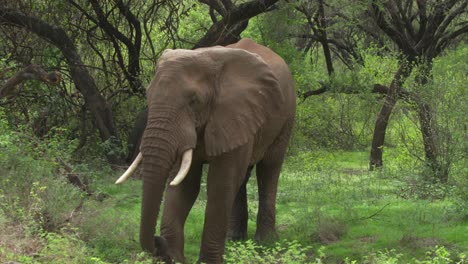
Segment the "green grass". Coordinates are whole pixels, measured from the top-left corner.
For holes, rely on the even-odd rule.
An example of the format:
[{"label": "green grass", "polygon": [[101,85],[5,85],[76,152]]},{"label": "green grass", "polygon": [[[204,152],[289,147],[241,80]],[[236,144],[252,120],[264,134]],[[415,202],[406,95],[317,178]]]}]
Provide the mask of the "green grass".
[{"label": "green grass", "polygon": [[[227,259],[233,262],[243,263],[246,256],[252,259],[264,258],[264,263],[278,263],[268,260],[268,256],[282,256],[283,263],[333,263],[356,260],[360,263],[391,263],[395,259],[400,263],[414,262],[426,259],[426,252],[431,251],[433,257],[437,246],[443,246],[438,254],[450,253],[451,259],[458,260],[468,253],[468,218],[464,201],[450,195],[457,193],[448,188],[443,190],[448,193],[442,199],[436,198],[421,199],[411,193],[429,192],[433,189],[402,188],[408,185],[407,179],[419,172],[394,168],[372,172],[367,171],[367,152],[337,152],[331,153],[318,151],[311,153],[303,153],[287,159],[280,181],[277,205],[277,227],[281,243],[263,247],[252,244],[228,244]],[[31,257],[27,251],[16,255],[10,252],[11,245],[0,243],[0,260],[14,260],[27,259],[24,263],[44,263],[62,260],[69,255],[53,257],[60,250],[70,255],[69,247],[78,248],[80,253],[69,263],[146,263],[149,259],[141,254],[138,241],[141,189],[141,181],[132,179],[122,186],[113,185],[116,174],[100,177],[93,182],[96,193],[86,199],[81,210],[66,227],[54,232],[60,234],[39,238],[37,249],[41,258]],[[190,213],[185,229],[185,253],[190,263],[195,262],[198,256],[202,230],[206,195],[202,192]],[[258,200],[256,182],[253,178],[248,184],[249,210],[249,237],[254,237],[255,223]],[[0,225],[5,229],[9,219],[3,217]],[[38,239],[38,234],[25,234],[32,239]],[[44,244],[53,245],[52,249]],[[26,232],[16,230],[22,234]]]}]

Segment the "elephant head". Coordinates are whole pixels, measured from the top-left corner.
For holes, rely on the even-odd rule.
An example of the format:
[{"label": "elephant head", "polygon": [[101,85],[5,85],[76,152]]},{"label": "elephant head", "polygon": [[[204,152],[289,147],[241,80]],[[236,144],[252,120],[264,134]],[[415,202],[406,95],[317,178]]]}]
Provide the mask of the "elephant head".
[{"label": "elephant head", "polygon": [[[189,170],[192,158],[200,161],[204,161],[235,149],[253,140],[258,130],[283,103],[284,99],[279,83],[272,70],[260,56],[245,50],[221,47],[214,47],[196,50],[166,50],[156,65],[156,73],[147,90],[148,110],[148,118],[140,148],[141,152],[129,169],[116,183],[121,183],[131,174],[132,170],[138,163],[142,161],[143,195],[140,234],[140,242],[143,249],[156,255],[160,253],[155,247],[154,234],[161,201],[167,180],[171,180],[170,185],[176,185],[181,182]],[[173,178],[172,170],[179,167],[179,173]]]}]

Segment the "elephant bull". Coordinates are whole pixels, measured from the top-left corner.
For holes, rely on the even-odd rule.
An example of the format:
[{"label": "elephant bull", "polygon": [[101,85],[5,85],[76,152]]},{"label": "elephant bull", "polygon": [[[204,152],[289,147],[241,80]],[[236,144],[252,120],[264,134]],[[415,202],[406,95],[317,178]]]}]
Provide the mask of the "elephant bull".
[{"label": "elephant bull", "polygon": [[[222,263],[225,241],[230,223],[230,217],[236,198],[242,201],[245,196],[245,186],[246,176],[252,167],[256,167],[259,197],[256,238],[262,240],[275,235],[276,199],[278,180],[294,121],[295,111],[295,95],[292,76],[284,60],[271,50],[248,39],[243,39],[237,43],[224,47],[203,48],[195,50],[166,50],[156,65],[156,73],[147,90],[148,110],[147,124],[143,134],[139,154],[129,169],[116,183],[122,183],[138,164],[142,162],[143,194],[140,233],[140,242],[143,249],[166,260],[184,261],[184,224],[199,192],[203,164],[209,164],[207,180],[207,202],[199,261],[206,263]],[[156,223],[165,190],[165,201],[160,230],[161,236],[154,238]],[[171,183],[166,187],[168,179]],[[242,185],[243,192],[239,192]]]}]

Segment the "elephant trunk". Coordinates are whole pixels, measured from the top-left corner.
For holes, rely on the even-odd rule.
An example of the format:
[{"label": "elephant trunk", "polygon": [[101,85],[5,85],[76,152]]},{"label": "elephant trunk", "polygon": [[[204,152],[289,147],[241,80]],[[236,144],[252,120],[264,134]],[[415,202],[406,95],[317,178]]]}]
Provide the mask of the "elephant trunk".
[{"label": "elephant trunk", "polygon": [[[141,148],[143,158],[142,163],[142,169],[143,189],[140,234],[140,242],[142,249],[151,253],[157,256],[161,256],[165,254],[164,250],[155,245],[155,233],[157,220],[163,195],[167,181],[172,170],[175,166],[177,161],[180,161],[181,152],[195,147],[196,137],[194,133],[194,129],[180,129],[184,127],[183,116],[172,111],[159,111],[153,112],[149,112],[148,121],[143,137]],[[185,132],[193,130],[193,134]]]},{"label": "elephant trunk", "polygon": [[[140,236],[140,242],[142,249],[155,255],[160,255],[155,246],[155,242],[154,237],[156,228],[156,224],[162,198],[168,173],[163,173],[157,168],[151,168],[151,165],[143,164],[143,182],[142,209],[141,213]],[[149,176],[149,174],[158,174],[157,178],[153,175]]]},{"label": "elephant trunk", "polygon": [[[158,120],[160,122],[148,124],[144,134],[141,150],[143,158],[142,163],[142,178],[143,182],[142,187],[142,205],[140,231],[140,242],[142,249],[156,256],[161,256],[160,249],[155,247],[155,233],[158,216],[163,195],[168,177],[175,161],[176,150],[176,146],[171,145],[167,139],[171,137],[167,135],[168,128],[158,126],[168,123],[162,120]],[[150,127],[154,124],[157,126]]]}]

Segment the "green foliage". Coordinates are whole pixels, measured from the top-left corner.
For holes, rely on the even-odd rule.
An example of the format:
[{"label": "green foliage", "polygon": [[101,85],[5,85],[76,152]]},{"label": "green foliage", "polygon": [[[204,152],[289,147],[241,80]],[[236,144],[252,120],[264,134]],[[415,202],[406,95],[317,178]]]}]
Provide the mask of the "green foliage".
[{"label": "green foliage", "polygon": [[195,43],[202,38],[205,34],[207,29],[211,26],[212,22],[209,15],[207,15],[209,12],[209,8],[205,5],[198,2],[194,2],[187,12],[181,18],[178,30],[178,35],[180,40],[177,44],[177,48],[185,48],[189,49],[193,47],[193,43]]},{"label": "green foliage", "polygon": [[[397,253],[396,250],[392,249],[392,250],[379,251],[375,253],[372,253],[368,255],[363,257],[363,259],[362,263],[371,264],[371,263],[380,264],[396,264],[401,262],[402,253]],[[346,264],[355,264],[360,263],[355,260],[351,260],[348,258],[346,258],[345,261]]]},{"label": "green foliage", "polygon": [[[370,129],[376,108],[370,102],[363,100],[359,96],[338,94],[324,94],[324,95],[312,97],[303,102],[298,104],[297,110],[295,132],[292,143],[292,147],[298,147],[304,150],[321,148],[328,149],[341,150],[362,149],[367,146],[372,134]],[[368,109],[369,111],[365,112],[361,109]]]},{"label": "green foliage", "polygon": [[361,55],[363,59],[363,66],[359,68],[359,75],[366,80],[368,80],[367,84],[374,84],[376,83],[389,86],[398,67],[398,54],[394,54],[390,53],[384,51],[384,48],[380,48],[373,45],[369,46],[371,47],[367,47],[361,51]]},{"label": "green foliage", "polygon": [[45,238],[46,246],[39,252],[38,263],[50,263],[57,264],[61,263],[92,264],[104,264],[108,263],[98,258],[90,256],[88,251],[84,242],[78,238],[72,235],[65,236],[54,233],[46,233]]},{"label": "green foliage", "polygon": [[[81,235],[87,242],[88,246],[94,248],[94,254],[101,258],[114,263],[121,261],[123,256],[130,257],[130,252],[140,252],[140,245],[135,241],[138,241],[139,214],[140,207],[136,200],[131,208],[126,208],[118,204],[118,200],[114,201],[106,200],[99,203],[90,201],[85,205],[87,206],[76,223],[80,228]],[[111,218],[112,224],[108,224]]]},{"label": "green foliage", "polygon": [[4,214],[17,221],[25,222],[32,232],[36,232],[44,228],[55,228],[61,225],[67,218],[69,214],[79,203],[82,195],[80,190],[68,184],[64,175],[57,175],[53,172],[58,169],[58,157],[66,159],[71,152],[67,152],[67,141],[60,137],[60,132],[49,141],[42,142],[34,139],[25,128],[20,132],[15,132],[10,129],[2,117],[0,111],[0,171],[2,175],[0,179],[0,208]]},{"label": "green foliage", "polygon": [[259,245],[250,239],[244,242],[230,242],[226,248],[225,259],[225,263],[244,263],[248,264],[259,263],[266,263],[270,264],[279,263],[308,263],[308,252],[312,249],[309,247],[304,247],[297,241],[284,241],[281,243],[275,243],[275,245],[271,247],[267,247]]},{"label": "green foliage", "polygon": [[35,261],[33,257],[24,255],[17,255],[13,253],[8,251],[2,247],[0,247],[0,260],[5,259],[3,260],[13,261],[11,260],[17,261],[21,263],[28,264],[34,264],[39,262]]},{"label": "green foliage", "polygon": [[[250,240],[244,243],[227,243],[226,263],[386,263],[463,263],[467,261],[468,180],[466,128],[467,118],[466,92],[468,47],[464,45],[455,46],[434,60],[431,73],[427,74],[427,68],[417,66],[403,86],[405,90],[412,92],[433,110],[440,163],[449,171],[449,184],[443,184],[429,180],[432,176],[425,163],[424,148],[416,105],[399,100],[388,124],[384,154],[384,169],[367,172],[368,151],[377,113],[382,103],[382,95],[371,94],[373,84],[389,85],[398,66],[399,54],[390,52],[387,43],[369,43],[369,36],[350,30],[361,27],[367,7],[365,3],[349,5],[349,1],[335,0],[327,3],[325,12],[330,15],[328,31],[330,37],[348,36],[359,56],[345,64],[333,56],[335,74],[328,76],[320,45],[315,43],[308,52],[304,52],[305,40],[294,37],[303,33],[307,20],[297,12],[295,2],[280,1],[277,9],[251,19],[247,30],[241,34],[269,47],[285,58],[293,73],[298,99],[296,125],[287,162],[284,167],[278,192],[278,232],[283,241],[272,245],[259,245]],[[152,257],[141,252],[137,241],[141,198],[141,182],[133,181],[124,186],[112,186],[115,174],[103,157],[111,155],[120,156],[125,150],[112,139],[102,143],[82,96],[77,92],[66,71],[67,66],[60,51],[30,35],[15,31],[16,36],[24,41],[13,49],[5,40],[1,45],[6,52],[0,58],[0,80],[10,76],[27,61],[62,69],[64,79],[60,87],[48,87],[38,82],[26,82],[19,87],[20,95],[11,102],[1,101],[6,107],[0,111],[0,262],[11,261],[28,263],[153,263]],[[91,40],[75,29],[84,26],[74,19],[76,10],[61,2],[32,1],[30,7],[36,15],[65,27],[76,43],[83,61],[94,78],[101,93],[109,100],[121,138],[125,141],[137,113],[145,108],[144,96],[133,94],[106,37],[100,31],[92,31]],[[154,75],[154,62],[165,48],[189,48],[203,36],[212,23],[207,6],[196,1],[170,1],[171,5],[162,4],[155,20],[148,20],[148,34],[143,40],[140,79],[145,87]],[[206,203],[205,182],[201,193],[187,221],[185,231],[187,259],[195,261],[198,254]],[[67,182],[62,162],[73,164],[73,172],[83,177],[95,193],[88,197]],[[254,179],[249,184],[249,237],[253,236],[258,205],[258,192]],[[299,97],[304,93],[324,86],[329,89],[326,93],[303,100]],[[333,6],[340,6],[339,13],[351,18],[345,23],[333,16]],[[117,9],[107,11],[111,22],[118,21]],[[17,225],[18,235],[6,235],[11,223]],[[37,248],[19,252],[16,248],[25,248],[25,240]],[[119,23],[117,28],[126,34],[130,31],[126,23]],[[145,1],[131,1],[140,4],[139,14],[145,13]],[[423,85],[417,80],[422,77],[430,77],[428,82]],[[316,3],[310,1],[299,1],[312,8]],[[128,55],[122,45],[122,55],[125,62]],[[104,57],[97,59],[95,48]]]},{"label": "green foliage", "polygon": [[[407,166],[390,165],[386,169],[372,173],[367,172],[367,152],[329,152],[321,150],[313,152],[300,151],[289,158],[284,167],[278,194],[278,232],[283,241],[272,245],[258,245],[251,241],[244,243],[229,243],[226,252],[226,263],[333,263],[341,260],[350,263],[423,263],[440,263],[444,257],[455,263],[463,260],[463,231],[467,226],[463,223],[466,210],[456,196],[460,194],[453,190],[442,190],[446,194],[430,200],[419,195],[404,197],[404,193],[414,192],[403,190],[408,183],[401,179],[418,174]],[[24,141],[22,133],[13,133],[4,121],[1,136],[2,148],[2,169],[7,168],[9,180],[21,168],[29,170],[28,177],[38,177],[38,166],[45,169],[40,175],[42,180],[51,177],[55,182],[46,185],[39,181],[32,181],[27,188],[27,202],[19,203],[24,198],[2,190],[4,204],[17,209],[2,208],[2,212],[9,211],[8,220],[15,216],[26,228],[25,232],[33,236],[41,236],[42,246],[38,247],[35,258],[25,254],[14,254],[0,243],[0,258],[31,263],[151,263],[153,258],[141,253],[137,240],[140,210],[141,186],[140,181],[131,181],[123,186],[110,185],[114,177],[107,169],[83,165],[76,166],[77,170],[92,174],[91,182],[97,193],[92,197],[103,196],[100,200],[91,198],[84,200],[80,213],[75,215],[66,226],[74,226],[52,232],[43,231],[40,215],[45,219],[43,211],[51,211],[51,200],[64,201],[72,206],[66,210],[67,205],[55,206],[63,210],[53,213],[59,216],[62,211],[69,216],[80,196],[67,200],[76,188],[67,189],[67,196],[53,186],[57,185],[56,165],[51,157],[25,155],[37,148]],[[197,257],[206,199],[202,196],[193,208],[186,227],[186,257],[194,262]],[[248,185],[250,214],[249,235],[254,232],[258,198],[255,181],[251,181]],[[432,250],[435,245],[443,245],[449,257],[442,251]],[[50,145],[62,146],[61,141],[68,142],[65,137]],[[48,197],[45,193],[53,190],[55,197]],[[436,192],[433,185],[426,193]],[[433,253],[424,255],[429,250]],[[204,184],[202,193],[206,192]]]}]

